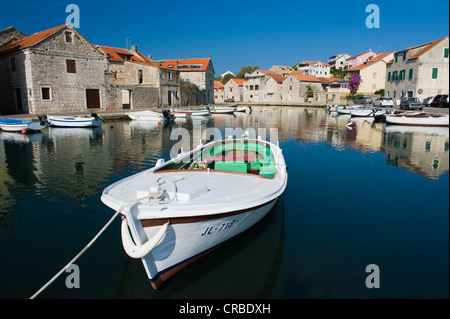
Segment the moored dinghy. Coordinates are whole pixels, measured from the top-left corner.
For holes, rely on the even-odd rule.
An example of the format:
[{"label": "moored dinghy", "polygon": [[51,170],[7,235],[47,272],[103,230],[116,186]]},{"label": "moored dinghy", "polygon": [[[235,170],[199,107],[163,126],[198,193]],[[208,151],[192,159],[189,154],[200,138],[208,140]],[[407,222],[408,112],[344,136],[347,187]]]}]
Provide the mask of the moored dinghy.
[{"label": "moored dinghy", "polygon": [[422,112],[412,112],[410,113],[406,112],[402,113],[390,114],[386,116],[386,123],[389,124],[399,125],[422,126],[440,126],[444,127],[449,126],[449,115],[428,113]]},{"label": "moored dinghy", "polygon": [[261,140],[241,138],[216,141],[200,146],[188,153],[182,154],[166,163],[162,160],[158,161],[155,167],[124,179],[113,184],[105,189],[101,199],[105,204],[123,215],[122,226],[122,240],[126,253],[133,258],[141,258],[153,288],[157,288],[167,279],[183,267],[247,229],[259,221],[269,212],[285,189],[287,182],[287,169],[281,149],[275,144]]},{"label": "moored dinghy", "polygon": [[5,131],[10,132],[27,132],[40,131],[48,126],[47,117],[46,115],[38,115],[39,122],[35,122],[17,119],[13,119],[5,118],[0,119],[0,128]]},{"label": "moored dinghy", "polygon": [[87,117],[65,116],[58,116],[48,115],[48,119],[50,126],[57,127],[79,127],[77,128],[86,127],[97,127],[103,123],[104,119],[99,117],[96,113],[91,113],[91,117]]}]

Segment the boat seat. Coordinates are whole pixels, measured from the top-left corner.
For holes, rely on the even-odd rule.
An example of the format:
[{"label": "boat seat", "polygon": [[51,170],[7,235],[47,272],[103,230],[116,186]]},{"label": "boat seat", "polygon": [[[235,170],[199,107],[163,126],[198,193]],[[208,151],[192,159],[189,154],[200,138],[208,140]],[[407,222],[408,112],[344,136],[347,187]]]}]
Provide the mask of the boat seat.
[{"label": "boat seat", "polygon": [[247,171],[247,163],[237,163],[229,161],[216,161],[215,163],[215,167],[213,167],[217,170],[222,170],[235,172],[239,172],[246,173]]}]

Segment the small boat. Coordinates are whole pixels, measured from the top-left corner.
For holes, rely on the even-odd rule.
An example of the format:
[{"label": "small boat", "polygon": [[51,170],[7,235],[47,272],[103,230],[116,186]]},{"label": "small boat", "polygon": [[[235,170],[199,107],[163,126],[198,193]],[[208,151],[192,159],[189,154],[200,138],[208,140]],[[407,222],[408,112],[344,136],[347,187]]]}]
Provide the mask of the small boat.
[{"label": "small boat", "polygon": [[363,108],[359,109],[351,110],[350,113],[351,117],[373,117],[381,115],[386,114],[386,110],[378,110],[375,108]]},{"label": "small boat", "polygon": [[210,115],[210,111],[207,109],[203,110],[188,110],[190,111],[187,111],[191,113],[191,116],[208,116]]},{"label": "small boat", "polygon": [[157,289],[166,280],[185,266],[256,224],[270,211],[284,191],[287,183],[287,168],[280,146],[260,139],[250,139],[243,137],[210,142],[186,153],[182,153],[167,162],[162,159],[158,160],[154,167],[119,181],[105,188],[101,198],[102,202],[123,216],[121,228],[122,243],[126,253],[133,258],[140,258],[153,288]]},{"label": "small boat", "polygon": [[0,119],[0,128],[5,131],[10,132],[22,132],[24,133],[36,131],[40,131],[48,126],[47,118],[44,114],[44,116],[38,116],[40,122],[27,121],[18,119],[14,119],[4,118]]},{"label": "small boat", "polygon": [[444,127],[449,126],[449,115],[428,113],[422,112],[414,112],[410,113],[406,112],[404,113],[390,114],[386,116],[386,123],[389,124],[400,125],[423,126],[440,126]]},{"label": "small boat", "polygon": [[248,108],[246,107],[236,107],[235,113],[236,112],[247,112],[248,110]]},{"label": "small boat", "polygon": [[338,114],[350,114],[352,110],[358,110],[362,108],[364,106],[360,105],[351,105],[353,106],[336,107],[335,110]]},{"label": "small boat", "polygon": [[160,113],[148,110],[144,110],[146,111],[133,112],[127,113],[126,114],[129,118],[133,120],[146,121],[153,121],[160,122],[164,121],[164,117],[162,113]]},{"label": "small boat", "polygon": [[174,116],[176,118],[184,118],[189,117],[193,114],[192,113],[191,111],[175,110],[170,110],[170,114]]},{"label": "small boat", "polygon": [[223,107],[215,107],[210,110],[211,114],[233,114],[235,113],[237,108]]},{"label": "small boat", "polygon": [[104,119],[99,117],[96,113],[91,113],[91,117],[81,117],[59,116],[48,116],[48,121],[52,127],[96,127],[103,123]]}]

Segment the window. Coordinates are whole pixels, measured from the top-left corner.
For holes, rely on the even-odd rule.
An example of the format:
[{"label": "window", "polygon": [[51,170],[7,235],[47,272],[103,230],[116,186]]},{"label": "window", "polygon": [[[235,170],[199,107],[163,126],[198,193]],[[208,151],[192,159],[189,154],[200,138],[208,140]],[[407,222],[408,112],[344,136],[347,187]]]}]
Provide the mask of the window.
[{"label": "window", "polygon": [[373,79],[376,79],[377,77],[377,73],[375,72],[373,72]]},{"label": "window", "polygon": [[398,53],[395,53],[394,57],[395,55],[395,62],[398,62]]},{"label": "window", "polygon": [[41,90],[41,99],[44,100],[51,100],[51,94],[50,87],[42,87]]},{"label": "window", "polygon": [[432,71],[432,79],[437,79],[438,77],[438,68],[433,68]]},{"label": "window", "polygon": [[403,61],[405,61],[407,56],[407,51],[404,51],[403,56]]},{"label": "window", "polygon": [[393,74],[392,80],[394,81],[397,80],[397,75],[398,71],[394,71]]},{"label": "window", "polygon": [[231,87],[230,87],[229,90],[231,93],[233,88]]},{"label": "window", "polygon": [[259,90],[259,85],[255,85],[255,90]]},{"label": "window", "polygon": [[67,73],[76,73],[76,61],[74,60],[66,60],[66,67]]},{"label": "window", "polygon": [[171,80],[172,78],[172,73],[170,70],[168,73],[168,79]]},{"label": "window", "polygon": [[138,82],[138,84],[142,84],[143,82],[143,71],[141,70],[137,70]]},{"label": "window", "polygon": [[409,80],[412,80],[413,78],[413,69],[410,69],[409,72]]},{"label": "window", "polygon": [[12,72],[16,71],[16,68],[15,57],[11,57],[10,60],[11,67],[11,71],[14,71]]},{"label": "window", "polygon": [[391,72],[388,72],[388,81],[391,81]]},{"label": "window", "polygon": [[449,48],[444,48],[444,58],[449,58]]},{"label": "window", "polygon": [[65,39],[66,43],[71,43],[72,41],[72,33],[70,32],[65,32]]}]

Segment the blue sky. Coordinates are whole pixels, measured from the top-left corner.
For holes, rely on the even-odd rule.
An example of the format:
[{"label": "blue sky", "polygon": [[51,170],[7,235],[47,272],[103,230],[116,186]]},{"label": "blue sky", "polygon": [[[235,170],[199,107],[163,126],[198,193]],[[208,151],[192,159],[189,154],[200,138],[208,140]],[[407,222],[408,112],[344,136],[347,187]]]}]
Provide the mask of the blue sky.
[{"label": "blue sky", "polygon": [[[256,65],[266,70],[273,65],[292,65],[303,60],[320,60],[326,62],[330,56],[345,52],[354,55],[371,49],[376,52],[389,52],[435,40],[449,34],[449,4],[447,0],[411,1],[360,0],[338,1],[292,1],[288,0],[270,1],[229,0],[225,1],[163,1],[71,0],[67,1],[31,0],[18,0],[0,5],[0,30],[12,26],[29,35],[65,23],[68,14],[64,11],[67,5],[73,3],[80,7],[80,33],[92,43],[125,48],[127,36],[129,43],[138,46],[139,51],[156,59],[189,58],[211,57],[217,76],[228,70],[238,72],[243,65]],[[378,5],[380,12],[380,29],[368,29],[365,22],[369,13],[365,12],[366,6],[372,3]]]}]

